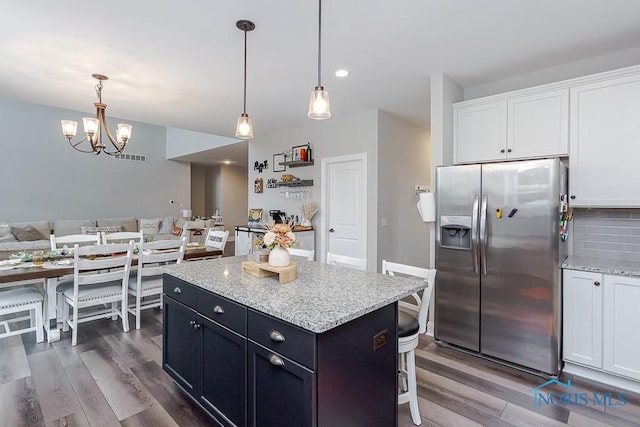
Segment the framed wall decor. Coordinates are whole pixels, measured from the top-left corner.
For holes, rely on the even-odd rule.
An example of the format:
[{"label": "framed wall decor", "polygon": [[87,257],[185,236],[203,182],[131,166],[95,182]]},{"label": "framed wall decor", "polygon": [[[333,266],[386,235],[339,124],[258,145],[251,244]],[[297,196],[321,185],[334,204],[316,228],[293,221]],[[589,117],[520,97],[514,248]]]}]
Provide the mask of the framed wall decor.
[{"label": "framed wall decor", "polygon": [[274,154],[273,157],[273,172],[282,172],[286,171],[286,165],[280,165],[281,162],[285,162],[286,161],[286,157],[284,153],[280,153],[278,154]]},{"label": "framed wall decor", "polygon": [[256,178],[254,182],[254,193],[263,193],[263,179],[261,178]]}]

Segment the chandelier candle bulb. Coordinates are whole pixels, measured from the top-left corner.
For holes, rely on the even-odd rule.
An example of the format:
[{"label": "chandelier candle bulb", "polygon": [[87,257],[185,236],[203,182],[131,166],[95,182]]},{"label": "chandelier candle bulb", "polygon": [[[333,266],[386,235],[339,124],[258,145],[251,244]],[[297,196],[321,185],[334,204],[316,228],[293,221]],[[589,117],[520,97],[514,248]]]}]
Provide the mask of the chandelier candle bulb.
[{"label": "chandelier candle bulb", "polygon": [[77,132],[77,130],[78,122],[70,120],[61,120],[61,123],[64,136],[68,138],[72,138],[76,136]]}]

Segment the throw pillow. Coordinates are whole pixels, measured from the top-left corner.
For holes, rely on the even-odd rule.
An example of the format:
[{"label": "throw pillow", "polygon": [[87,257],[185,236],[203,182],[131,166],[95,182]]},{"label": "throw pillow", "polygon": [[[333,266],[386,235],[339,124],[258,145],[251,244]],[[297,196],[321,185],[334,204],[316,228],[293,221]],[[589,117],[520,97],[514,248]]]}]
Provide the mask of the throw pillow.
[{"label": "throw pillow", "polygon": [[11,235],[11,227],[9,224],[5,224],[3,223],[4,224],[0,224],[0,238],[5,237],[9,235]]},{"label": "throw pillow", "polygon": [[16,237],[18,241],[23,242],[28,241],[45,240],[45,237],[37,230],[31,226],[27,226],[22,228],[21,227],[17,227],[11,226],[11,233]]},{"label": "throw pillow", "polygon": [[178,226],[174,226],[173,229],[172,234],[176,236],[181,236],[182,232],[182,228]]},{"label": "throw pillow", "polygon": [[153,219],[149,219],[139,218],[139,228],[143,233],[143,235],[157,235],[159,231],[160,225],[161,220],[159,218]]},{"label": "throw pillow", "polygon": [[1,235],[0,233],[0,243],[17,242],[19,242],[18,241],[14,235],[9,232],[9,233],[5,235]]},{"label": "throw pillow", "polygon": [[160,225],[159,234],[171,234],[173,230],[174,224],[174,218],[172,217],[164,217]]},{"label": "throw pillow", "polygon": [[96,234],[100,232],[107,233],[121,232],[121,227],[117,226],[104,226],[100,227],[88,226],[85,226],[81,227],[82,234]]}]

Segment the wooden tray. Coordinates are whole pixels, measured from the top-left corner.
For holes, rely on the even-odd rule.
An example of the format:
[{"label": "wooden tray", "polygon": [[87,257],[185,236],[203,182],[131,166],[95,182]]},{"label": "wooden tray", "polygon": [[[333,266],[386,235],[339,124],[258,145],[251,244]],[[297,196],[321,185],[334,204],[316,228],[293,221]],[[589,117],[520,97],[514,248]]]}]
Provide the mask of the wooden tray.
[{"label": "wooden tray", "polygon": [[293,227],[292,231],[308,231],[313,230],[313,226],[305,226],[297,225]]},{"label": "wooden tray", "polygon": [[252,261],[242,261],[242,267],[243,271],[255,277],[261,278],[275,276],[279,276],[279,283],[282,284],[290,282],[296,279],[297,275],[297,268],[295,262],[291,262],[288,266],[280,267],[272,266],[266,263],[258,264]]}]

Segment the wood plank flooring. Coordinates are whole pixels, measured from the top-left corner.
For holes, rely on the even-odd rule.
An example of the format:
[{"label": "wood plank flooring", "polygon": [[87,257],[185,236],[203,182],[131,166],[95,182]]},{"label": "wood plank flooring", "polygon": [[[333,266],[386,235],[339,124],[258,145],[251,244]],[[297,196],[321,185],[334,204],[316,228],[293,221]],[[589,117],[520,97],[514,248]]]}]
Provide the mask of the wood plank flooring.
[{"label": "wood plank flooring", "polygon": [[[61,341],[51,345],[46,343],[36,344],[34,332],[21,336],[0,339],[0,425],[4,427],[28,426],[208,426],[212,424],[202,410],[184,394],[161,369],[162,316],[160,311],[148,310],[143,313],[142,329],[123,333],[120,322],[101,320],[81,325],[78,334],[78,346],[70,346],[70,333],[63,334]],[[422,336],[416,353],[418,370],[419,402],[423,426],[640,426],[640,396],[626,393],[628,403],[624,406],[587,405],[583,406],[534,406],[534,388],[544,382],[541,378],[459,352],[438,346],[430,337]],[[611,391],[606,385],[589,382],[583,379],[562,376],[561,381],[572,380],[573,393],[605,393]],[[413,426],[407,404],[399,408],[398,426],[403,427]],[[555,386],[550,391],[563,392],[562,388]]]}]

